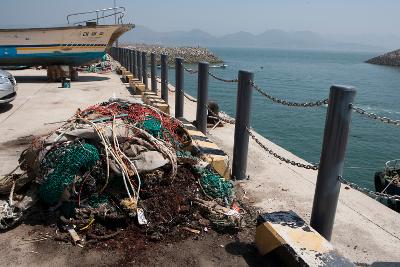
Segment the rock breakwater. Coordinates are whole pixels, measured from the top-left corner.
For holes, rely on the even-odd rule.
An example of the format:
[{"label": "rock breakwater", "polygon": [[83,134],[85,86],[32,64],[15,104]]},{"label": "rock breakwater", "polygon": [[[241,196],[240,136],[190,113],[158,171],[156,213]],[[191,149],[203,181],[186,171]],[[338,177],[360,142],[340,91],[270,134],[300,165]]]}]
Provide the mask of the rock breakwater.
[{"label": "rock breakwater", "polygon": [[400,67],[400,49],[376,57],[372,58],[366,61],[366,63],[374,64],[378,65],[393,66]]},{"label": "rock breakwater", "polygon": [[158,45],[136,44],[131,45],[123,45],[122,47],[133,49],[143,52],[143,51],[148,53],[148,57],[150,58],[150,53],[154,52],[156,53],[157,63],[159,66],[160,62],[160,54],[168,54],[168,65],[175,65],[175,57],[180,57],[184,58],[184,62],[190,64],[195,64],[203,61],[208,62],[214,64],[219,63],[223,63],[223,60],[206,48],[200,47],[169,47]]}]

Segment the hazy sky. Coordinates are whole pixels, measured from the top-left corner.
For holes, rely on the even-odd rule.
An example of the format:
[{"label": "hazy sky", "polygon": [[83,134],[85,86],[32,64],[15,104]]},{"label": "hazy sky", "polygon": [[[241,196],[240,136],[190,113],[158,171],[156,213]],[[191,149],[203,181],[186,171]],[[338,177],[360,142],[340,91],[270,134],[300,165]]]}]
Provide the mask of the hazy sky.
[{"label": "hazy sky", "polygon": [[[308,30],[320,33],[337,34],[359,34],[370,33],[393,34],[397,35],[400,28],[400,0],[246,0],[129,0],[117,0],[117,5],[126,6],[128,13],[127,21],[146,26],[159,31],[200,29],[216,35],[241,31],[248,31],[254,33],[260,33],[268,29],[280,29],[289,31]],[[0,0],[0,27],[23,25],[28,26],[60,25],[66,23],[65,16],[69,13],[108,7],[113,6],[113,0]]]}]

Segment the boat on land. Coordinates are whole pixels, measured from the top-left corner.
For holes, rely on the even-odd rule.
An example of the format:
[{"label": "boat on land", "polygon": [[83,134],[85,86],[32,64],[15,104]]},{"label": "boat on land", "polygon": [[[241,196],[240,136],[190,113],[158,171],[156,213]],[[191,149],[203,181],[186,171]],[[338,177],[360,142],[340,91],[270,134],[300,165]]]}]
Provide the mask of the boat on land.
[{"label": "boat on land", "polygon": [[[101,59],[120,36],[134,27],[134,24],[123,24],[122,19],[125,14],[125,8],[121,7],[110,8],[72,14],[67,16],[68,25],[64,27],[32,28],[14,29],[0,29],[0,66],[16,66],[20,65],[29,66],[51,66],[47,69],[62,69],[58,67],[68,67],[72,70],[72,67],[90,64]],[[116,23],[101,25],[101,23],[114,16]]]},{"label": "boat on land", "polygon": [[[385,167],[383,171],[377,172],[376,171],[374,180],[375,188],[376,192],[380,193],[384,193],[393,196],[400,196],[400,158],[395,160],[391,160],[385,163]],[[391,208],[400,213],[400,198],[398,199],[388,199],[386,204]]]}]

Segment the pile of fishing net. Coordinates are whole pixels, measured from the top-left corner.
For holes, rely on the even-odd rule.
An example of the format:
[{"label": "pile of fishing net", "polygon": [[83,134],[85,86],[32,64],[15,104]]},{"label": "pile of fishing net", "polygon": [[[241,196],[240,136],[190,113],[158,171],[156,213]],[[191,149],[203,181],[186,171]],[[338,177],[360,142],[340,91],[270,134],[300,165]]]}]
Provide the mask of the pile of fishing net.
[{"label": "pile of fishing net", "polygon": [[[90,240],[100,240],[112,236],[122,227],[128,227],[155,240],[160,240],[181,230],[198,232],[208,227],[218,229],[239,229],[241,222],[241,210],[236,202],[233,185],[214,171],[212,167],[194,154],[191,139],[180,121],[150,106],[121,100],[111,100],[79,111],[58,129],[35,141],[21,156],[22,167],[26,172],[27,179],[32,181],[23,187],[35,190],[32,199],[38,200],[39,206],[43,209],[50,209],[61,221],[62,229],[67,230],[72,228]],[[22,214],[27,214],[26,210],[13,208],[15,204],[5,200],[3,208],[7,217],[0,215],[0,221],[8,220],[3,229],[23,218]],[[13,212],[18,215],[12,222]],[[10,199],[14,198],[11,192]]]},{"label": "pile of fishing net", "polygon": [[113,69],[112,58],[107,54],[105,54],[99,62],[91,64],[91,65],[79,67],[75,68],[79,71],[91,73],[97,73],[101,74],[106,73],[113,71],[114,67]]}]

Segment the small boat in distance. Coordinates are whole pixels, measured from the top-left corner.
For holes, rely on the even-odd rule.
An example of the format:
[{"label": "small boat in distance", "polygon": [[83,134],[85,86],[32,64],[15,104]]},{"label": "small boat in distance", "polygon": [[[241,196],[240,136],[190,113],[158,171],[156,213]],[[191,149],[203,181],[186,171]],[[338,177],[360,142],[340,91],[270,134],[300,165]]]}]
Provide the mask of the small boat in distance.
[{"label": "small boat in distance", "polygon": [[[10,29],[0,29],[0,66],[18,65],[31,66],[57,66],[70,69],[74,66],[86,65],[100,60],[116,40],[124,33],[132,29],[134,24],[122,24],[122,19],[125,14],[125,8],[121,7],[116,7],[92,11],[72,14],[67,16],[68,25],[64,27],[32,28]],[[101,22],[105,22],[107,17],[115,17],[115,24],[98,25]],[[80,20],[77,22],[71,22],[71,19]]]},{"label": "small boat in distance", "polygon": [[211,65],[210,68],[223,68],[224,69],[228,67],[228,65],[227,65],[224,63],[220,65]]},{"label": "small boat in distance", "polygon": [[[393,196],[400,196],[400,158],[395,160],[391,160],[385,163],[384,171],[376,172],[374,180],[375,184],[375,191],[379,193],[384,193]],[[387,205],[398,212],[400,212],[400,197],[397,199],[387,199]]]}]

